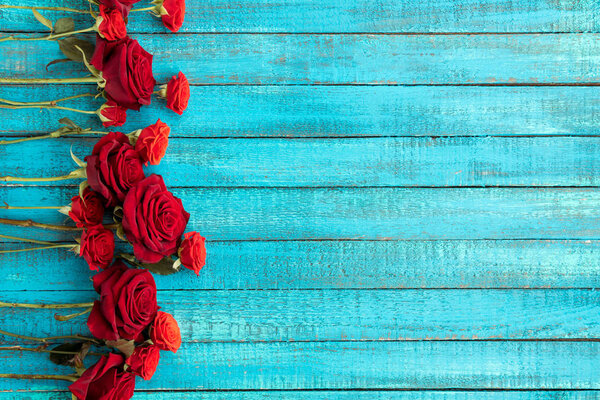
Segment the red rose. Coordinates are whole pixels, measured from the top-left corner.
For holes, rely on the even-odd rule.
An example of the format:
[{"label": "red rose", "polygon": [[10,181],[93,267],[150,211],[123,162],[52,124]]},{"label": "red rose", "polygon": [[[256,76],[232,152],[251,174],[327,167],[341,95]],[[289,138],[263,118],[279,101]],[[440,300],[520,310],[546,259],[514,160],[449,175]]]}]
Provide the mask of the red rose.
[{"label": "red rose", "polygon": [[114,234],[111,230],[105,229],[103,225],[98,225],[92,226],[84,230],[81,236],[80,251],[80,256],[84,258],[88,264],[91,270],[105,269],[110,265],[113,259],[115,246],[114,238]]},{"label": "red rose", "polygon": [[115,8],[108,8],[100,4],[99,8],[100,12],[100,16],[97,19],[96,26],[100,36],[109,41],[113,41],[127,37],[127,29],[121,12]]},{"label": "red rose", "polygon": [[120,261],[116,261],[112,266],[95,275],[93,279],[94,288],[100,295],[100,300],[95,301],[87,323],[90,330],[94,337],[105,340],[111,340],[126,339],[133,340],[154,321],[158,308],[156,298],[156,285],[151,273],[145,269],[131,269]]},{"label": "red rose", "polygon": [[118,132],[110,132],[99,140],[94,147],[91,155],[84,157],[87,164],[86,170],[87,178],[90,187],[104,197],[106,207],[111,207],[116,205],[123,201],[130,188],[145,177],[141,160],[133,147],[129,143],[128,137],[122,133]]},{"label": "red rose", "polygon": [[131,356],[127,358],[126,363],[128,366],[127,371],[141,377],[145,380],[150,380],[155,372],[160,358],[160,349],[155,345],[151,345],[147,346],[137,346]]},{"label": "red rose", "polygon": [[99,194],[87,187],[81,196],[77,195],[72,198],[70,208],[68,215],[76,224],[76,226],[81,228],[101,224],[103,220],[104,212],[103,200]]},{"label": "red rose", "polygon": [[151,175],[140,182],[130,190],[125,199],[123,206],[123,228],[127,238],[133,246],[135,257],[143,263],[155,263],[177,251],[184,231],[190,216],[184,209],[181,200],[175,197],[166,187],[161,176],[157,175]]},{"label": "red rose", "polygon": [[156,123],[145,128],[141,131],[135,143],[135,149],[143,162],[147,165],[149,163],[153,165],[158,165],[165,154],[168,146],[168,139],[170,131],[170,127],[159,119]]},{"label": "red rose", "polygon": [[99,0],[99,4],[107,8],[114,8],[118,10],[122,15],[123,19],[127,19],[129,12],[134,4],[140,0]]},{"label": "red rose", "polygon": [[154,322],[149,331],[152,342],[162,350],[172,351],[175,354],[181,345],[181,336],[179,326],[173,316],[167,313],[159,311],[156,316]]},{"label": "red rose", "polygon": [[84,371],[77,381],[70,385],[69,389],[78,400],[128,400],[134,395],[135,381],[135,375],[124,372],[124,356],[114,353],[110,353],[106,356],[102,356],[98,362]]},{"label": "red rose", "polygon": [[104,127],[115,126],[122,126],[126,121],[126,113],[127,109],[119,106],[115,102],[111,100],[107,100],[107,102],[100,107],[100,109],[96,112],[100,119]]},{"label": "red rose", "polygon": [[189,232],[184,235],[184,239],[178,251],[181,263],[187,268],[193,271],[198,275],[200,271],[205,264],[206,257],[205,238],[196,232]]},{"label": "red rose", "polygon": [[164,0],[161,9],[160,7],[160,12],[163,24],[172,32],[177,32],[181,27],[184,21],[185,13],[185,0]]},{"label": "red rose", "polygon": [[101,71],[106,84],[104,89],[108,97],[116,102],[119,106],[129,109],[139,110],[141,105],[150,105],[151,97],[156,83],[152,73],[152,55],[145,51],[136,40],[127,37],[117,41],[108,41],[97,36],[95,50],[90,63]]},{"label": "red rose", "polygon": [[183,111],[187,108],[190,95],[190,90],[188,81],[185,75],[181,72],[179,72],[177,77],[173,76],[169,81],[167,85],[166,95],[167,103],[167,107],[182,116]]}]

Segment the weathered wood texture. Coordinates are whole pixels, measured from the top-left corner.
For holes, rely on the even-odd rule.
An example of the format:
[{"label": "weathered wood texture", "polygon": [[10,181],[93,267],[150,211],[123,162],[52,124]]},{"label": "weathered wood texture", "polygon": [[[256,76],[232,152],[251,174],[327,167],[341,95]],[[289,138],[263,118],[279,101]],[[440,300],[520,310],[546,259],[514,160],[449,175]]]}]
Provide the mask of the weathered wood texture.
[{"label": "weathered wood texture", "polygon": [[[283,1],[261,0],[238,2],[230,0],[209,0],[200,2],[191,0],[186,6],[186,17],[181,32],[306,32],[403,32],[408,33],[431,32],[578,32],[599,31],[598,6],[594,0],[567,1],[523,0],[514,1],[492,0],[432,1],[384,0],[375,2],[367,0],[356,0],[351,2],[343,0],[312,0],[308,1],[290,0]],[[25,10],[0,10],[1,31],[39,31],[45,29]],[[145,13],[135,13],[130,16],[128,27],[129,32],[146,32],[169,33],[158,20]],[[18,5],[37,6],[57,6],[85,9],[81,0],[21,0]],[[90,17],[82,15],[74,15],[82,27],[91,26]],[[67,14],[60,12],[42,11],[46,16],[55,19]],[[135,8],[141,8],[146,6],[142,1]],[[170,40],[169,34],[164,40]]]},{"label": "weathered wood texture", "polygon": [[[164,102],[155,99],[151,106],[142,108],[139,112],[129,111],[127,124],[118,129],[128,132],[155,122],[158,117],[172,127],[172,137],[290,137],[431,136],[598,135],[600,131],[600,90],[595,87],[538,86],[530,87],[437,86],[433,87],[377,86],[244,86],[192,86],[189,110],[180,116],[164,109]],[[97,126],[98,117],[57,110],[14,110],[0,109],[0,136],[20,136],[58,129],[58,119],[66,115],[84,127]],[[94,91],[91,87],[83,85],[18,86],[0,86],[0,97],[20,101],[46,101]],[[72,107],[87,110],[96,110],[102,104],[101,100],[81,99],[66,103]]]},{"label": "weathered wood texture", "polygon": [[[182,34],[169,36],[169,44],[165,46],[165,37],[160,35],[137,35],[144,48],[155,56],[154,73],[159,82],[163,82],[182,69],[192,84],[320,85],[325,84],[379,85],[482,84],[591,84],[600,82],[600,34],[572,34],[550,35],[533,34],[481,35],[322,35],[208,34],[198,35]],[[82,63],[63,63],[47,70],[46,65],[53,60],[64,58],[56,43],[44,41],[1,42],[0,49],[0,77],[33,78],[79,77],[89,75]]]}]

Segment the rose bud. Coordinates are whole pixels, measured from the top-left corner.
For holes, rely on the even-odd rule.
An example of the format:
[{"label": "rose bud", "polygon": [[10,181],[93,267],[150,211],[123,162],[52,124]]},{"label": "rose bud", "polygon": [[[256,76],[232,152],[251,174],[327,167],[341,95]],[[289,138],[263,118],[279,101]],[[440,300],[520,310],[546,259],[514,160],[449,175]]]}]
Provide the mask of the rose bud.
[{"label": "rose bud", "polygon": [[126,113],[127,109],[119,106],[115,102],[111,100],[107,100],[96,112],[100,119],[104,127],[117,126],[122,126],[126,121]]},{"label": "rose bud", "polygon": [[79,247],[79,255],[85,259],[91,270],[105,269],[110,265],[113,259],[115,246],[114,234],[111,230],[105,229],[103,225],[98,225],[92,226],[82,231],[81,240]]},{"label": "rose bud", "polygon": [[168,108],[180,115],[182,115],[183,111],[187,108],[190,95],[189,83],[185,75],[180,71],[177,76],[173,76],[166,85],[162,85],[159,91],[159,97],[166,99]]},{"label": "rose bud", "polygon": [[87,164],[86,169],[87,179],[90,187],[101,195],[105,200],[104,207],[112,207],[123,201],[130,188],[145,177],[141,160],[134,148],[130,145],[128,137],[124,134],[119,132],[110,132],[99,140],[94,147],[91,155],[84,157]]},{"label": "rose bud", "polygon": [[93,278],[93,285],[96,292],[100,294],[100,300],[95,301],[87,323],[89,330],[95,338],[106,340],[117,340],[122,339],[135,340],[154,320],[158,309],[156,297],[156,285],[151,273],[145,269],[135,269],[129,268],[118,259],[112,266],[97,274]]},{"label": "rose bud", "polygon": [[77,227],[82,228],[97,225],[102,223],[104,212],[103,199],[99,194],[87,187],[86,187],[81,197],[79,194],[71,198],[71,204],[60,209],[59,212],[69,216],[76,224]]},{"label": "rose bud", "polygon": [[77,381],[70,385],[69,389],[75,397],[80,400],[127,400],[133,397],[135,385],[135,376],[124,371],[124,356],[114,353],[110,353],[106,356],[102,356],[98,362],[84,371]]},{"label": "rose bud", "polygon": [[132,188],[127,195],[123,204],[123,229],[128,240],[132,244],[135,257],[143,263],[156,263],[165,257],[170,256],[176,253],[181,241],[181,237],[184,231],[190,216],[184,209],[181,200],[177,198],[167,189],[161,176],[157,175],[151,175],[140,182]]},{"label": "rose bud", "polygon": [[142,105],[149,105],[156,82],[152,72],[152,55],[144,50],[137,41],[128,37],[115,41],[108,41],[97,35],[95,50],[90,63],[100,71],[105,81],[104,89],[108,97],[122,107],[129,109],[139,110]]},{"label": "rose bud", "polygon": [[200,271],[205,264],[206,257],[205,238],[196,232],[189,232],[184,235],[184,239],[178,251],[178,255],[183,266],[193,271],[198,275]]},{"label": "rose bud", "polygon": [[151,327],[149,332],[152,342],[162,350],[171,351],[175,354],[181,345],[181,336],[179,326],[173,316],[165,312],[159,311]]},{"label": "rose bud", "polygon": [[95,29],[101,37],[109,41],[113,41],[125,38],[127,35],[126,25],[121,12],[115,8],[108,8],[100,4],[99,8],[100,14],[96,19]]},{"label": "rose bud", "polygon": [[157,5],[158,13],[161,17],[164,26],[168,28],[171,32],[177,32],[181,27],[184,21],[185,13],[185,0],[165,0]]},{"label": "rose bud", "polygon": [[145,164],[158,165],[165,154],[168,146],[168,139],[170,131],[170,127],[159,119],[156,123],[141,130],[136,131],[129,135],[130,142],[138,153],[139,157]]},{"label": "rose bud", "polygon": [[160,350],[158,346],[154,345],[147,346],[137,346],[131,356],[126,361],[126,370],[133,374],[141,377],[145,380],[150,380],[155,372],[160,358]]}]

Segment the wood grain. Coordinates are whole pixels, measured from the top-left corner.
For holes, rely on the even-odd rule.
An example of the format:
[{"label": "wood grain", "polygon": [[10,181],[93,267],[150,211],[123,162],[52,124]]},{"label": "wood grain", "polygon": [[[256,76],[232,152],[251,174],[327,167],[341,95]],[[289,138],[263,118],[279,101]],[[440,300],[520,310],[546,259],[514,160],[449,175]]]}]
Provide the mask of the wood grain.
[{"label": "wood grain", "polygon": [[[343,342],[437,340],[583,340],[600,339],[600,322],[597,317],[599,308],[600,294],[593,290],[462,290],[305,290],[225,290],[159,291],[158,302],[163,310],[174,315],[178,322],[184,342],[320,342],[339,341]],[[79,334],[87,335],[86,315],[67,322],[54,321],[55,310],[37,310],[1,308],[0,313],[0,324],[3,330],[22,335],[43,337]],[[89,302],[99,298],[94,291],[66,291],[56,287],[57,291],[45,292],[33,291],[1,292],[1,300],[7,302],[47,304]],[[0,336],[0,342],[7,344],[22,344],[22,339]],[[61,311],[66,314],[76,311]]]},{"label": "wood grain", "polygon": [[[417,2],[386,0],[374,2],[366,0],[355,0],[351,2],[340,0],[281,1],[267,0],[246,1],[242,4],[231,0],[209,0],[201,2],[190,1],[186,6],[186,17],[181,32],[407,32],[577,32],[598,31],[600,24],[597,18],[597,4],[592,0],[572,2],[566,1],[522,0],[508,2],[499,0],[421,1]],[[2,31],[39,31],[45,29],[26,11],[0,10],[0,17],[3,23]],[[172,37],[158,20],[145,13],[137,13],[130,16],[128,26],[129,32],[146,32],[167,33],[167,38]],[[20,0],[19,4],[33,6],[58,6],[82,9],[84,5],[80,0]],[[76,14],[77,22],[83,27],[91,26],[90,17]],[[55,19],[69,14],[44,11],[45,16]],[[145,7],[138,4],[137,8]]]},{"label": "wood grain", "polygon": [[[596,390],[600,388],[597,366],[600,361],[600,344],[596,342],[486,342],[482,341],[448,342],[369,342],[347,343],[342,342],[308,343],[204,343],[186,344],[176,354],[166,353],[161,354],[160,366],[151,381],[136,381],[138,389],[169,390],[190,390],[339,389],[570,389]],[[32,372],[63,373],[68,371],[67,367],[52,366],[38,354],[22,354],[2,353],[0,360],[0,370],[6,370],[18,363],[24,373]],[[61,387],[66,388],[67,383],[0,380],[1,390],[54,390]]]},{"label": "wood grain", "polygon": [[[119,129],[128,132],[155,122],[158,117],[170,126],[174,137],[322,137],[429,136],[598,135],[600,123],[600,91],[594,87],[466,87],[462,86],[434,87],[373,86],[196,86],[192,87],[188,110],[181,116],[164,109],[164,102],[155,99],[151,106],[142,108],[140,112],[129,111],[127,124]],[[14,110],[0,109],[0,136],[20,136],[31,133],[44,133],[58,128],[58,119],[66,115],[84,127],[98,127],[98,117],[56,110]],[[20,101],[46,101],[94,91],[86,85],[14,86],[1,85],[0,97]],[[102,104],[101,100],[81,99],[67,103],[71,107],[94,111]],[[61,68],[55,67],[55,73],[60,74]]]},{"label": "wood grain", "polygon": [[[520,84],[590,84],[600,82],[600,42],[598,34],[578,34],[544,35],[537,34],[499,35],[321,35],[208,34],[201,35],[182,34],[169,37],[169,45],[165,46],[163,37],[159,35],[136,35],[143,47],[155,56],[154,74],[158,81],[164,83],[181,69],[193,84],[320,85],[325,84],[379,85]],[[82,64],[63,63],[48,72],[45,67],[51,60],[63,58],[56,43],[45,41],[21,41],[0,45],[0,77],[32,78],[80,77],[89,75]]]}]

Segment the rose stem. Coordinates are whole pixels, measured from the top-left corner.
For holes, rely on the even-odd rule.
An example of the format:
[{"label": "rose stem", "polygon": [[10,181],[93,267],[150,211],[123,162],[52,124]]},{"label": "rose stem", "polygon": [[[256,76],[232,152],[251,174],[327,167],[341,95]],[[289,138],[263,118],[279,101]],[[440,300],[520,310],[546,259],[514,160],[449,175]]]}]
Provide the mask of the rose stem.
[{"label": "rose stem", "polygon": [[5,105],[0,105],[0,108],[9,109],[27,109],[31,108],[50,109],[56,109],[75,112],[86,114],[96,114],[96,111],[89,111],[77,109],[55,105],[25,105],[21,106]]},{"label": "rose stem", "polygon": [[5,235],[0,235],[0,238],[2,238],[20,241],[25,242],[40,244],[53,245],[57,243],[35,240],[33,239],[23,238]]},{"label": "rose stem", "polygon": [[71,382],[76,382],[79,377],[68,375],[58,375],[36,374],[0,374],[0,378],[19,379],[27,379],[50,380],[63,380]]},{"label": "rose stem", "polygon": [[4,206],[0,206],[0,209],[13,210],[33,210],[50,209],[54,210],[63,208],[60,206],[39,206],[31,207],[15,206],[11,206],[5,203],[5,205]]},{"label": "rose stem", "polygon": [[[0,347],[0,351],[15,351],[38,352],[46,353],[63,354],[72,354],[74,355],[80,353],[78,352],[61,351],[55,350],[51,350],[39,348],[30,348],[19,346],[11,346],[9,347]],[[101,356],[105,354],[101,353],[89,352],[88,355],[92,355]]]},{"label": "rose stem", "polygon": [[82,231],[82,228],[66,226],[49,224],[35,222],[31,220],[19,220],[3,218],[0,218],[0,224],[16,226],[25,227],[34,227],[44,229],[60,231],[67,231],[71,232],[76,231]]},{"label": "rose stem", "polygon": [[89,303],[80,303],[58,304],[39,304],[17,303],[9,303],[0,301],[0,307],[21,308],[44,309],[60,309],[83,308],[91,308],[94,304],[93,302]]},{"label": "rose stem", "polygon": [[30,79],[26,78],[0,78],[0,84],[34,84],[41,83],[39,84],[58,83],[99,83],[99,78],[92,76],[80,78],[34,78]]},{"label": "rose stem", "polygon": [[62,11],[75,13],[79,13],[86,14],[90,12],[88,11],[63,7],[34,7],[22,6],[4,5],[0,5],[0,10],[1,8],[20,9],[38,10],[55,11]]},{"label": "rose stem", "polygon": [[96,344],[100,343],[95,339],[79,335],[74,335],[58,336],[42,338],[20,335],[0,330],[0,335],[3,335],[18,338],[20,339],[46,343],[49,341],[63,339],[73,339],[91,342],[92,343]]},{"label": "rose stem", "polygon": [[32,38],[16,38],[12,36],[4,37],[5,38],[0,38],[0,42],[11,41],[30,41],[49,40],[53,40],[73,35],[92,31],[96,28],[93,25],[92,27],[80,30],[62,33],[61,34],[53,35],[52,34],[44,37]]},{"label": "rose stem", "polygon": [[81,312],[63,316],[63,315],[54,314],[54,318],[58,321],[67,321],[76,317],[87,314],[91,312],[92,308],[90,307]]},{"label": "rose stem", "polygon": [[40,247],[27,248],[23,249],[7,250],[0,250],[0,254],[4,254],[15,253],[32,251],[43,250],[58,248],[72,248],[76,246],[76,244],[65,244],[61,245],[56,245]]},{"label": "rose stem", "polygon": [[156,9],[156,6],[151,6],[151,7],[137,9],[133,9],[129,11],[131,12],[138,12],[151,11]]},{"label": "rose stem", "polygon": [[83,167],[73,171],[66,175],[54,177],[41,177],[29,178],[25,177],[5,176],[0,176],[0,182],[10,182],[14,181],[25,182],[50,182],[73,179],[85,178],[85,169]]},{"label": "rose stem", "polygon": [[38,102],[23,102],[13,101],[5,99],[0,98],[0,103],[3,103],[16,106],[21,105],[53,105],[59,102],[71,100],[83,97],[94,97],[97,95],[90,93],[86,93],[67,97],[54,100]]}]

